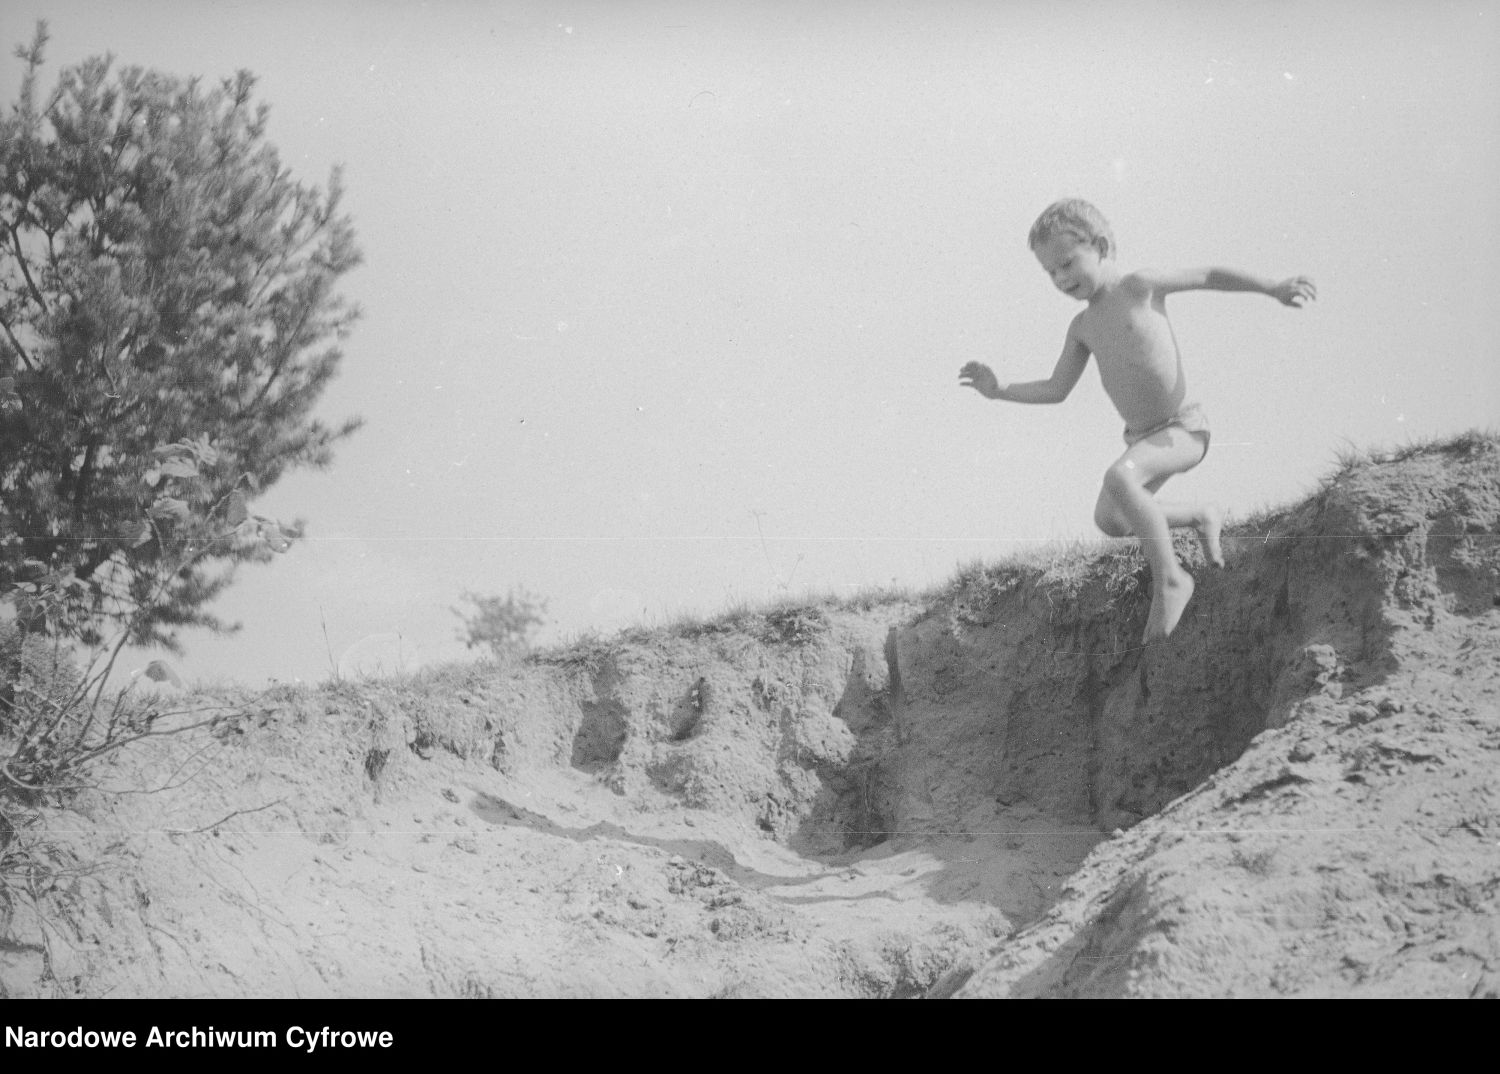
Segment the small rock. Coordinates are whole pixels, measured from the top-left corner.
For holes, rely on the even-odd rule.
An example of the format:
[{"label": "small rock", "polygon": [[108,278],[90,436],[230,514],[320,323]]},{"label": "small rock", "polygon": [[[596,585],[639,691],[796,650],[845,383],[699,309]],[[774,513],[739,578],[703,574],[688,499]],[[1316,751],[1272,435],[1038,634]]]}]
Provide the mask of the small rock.
[{"label": "small rock", "polygon": [[478,842],[472,835],[465,835],[452,840],[450,844],[453,847],[469,854],[477,854],[479,850]]},{"label": "small rock", "polygon": [[970,967],[964,966],[951,968],[939,977],[937,981],[930,987],[924,997],[928,999],[942,999],[951,998],[973,976],[974,970]]}]

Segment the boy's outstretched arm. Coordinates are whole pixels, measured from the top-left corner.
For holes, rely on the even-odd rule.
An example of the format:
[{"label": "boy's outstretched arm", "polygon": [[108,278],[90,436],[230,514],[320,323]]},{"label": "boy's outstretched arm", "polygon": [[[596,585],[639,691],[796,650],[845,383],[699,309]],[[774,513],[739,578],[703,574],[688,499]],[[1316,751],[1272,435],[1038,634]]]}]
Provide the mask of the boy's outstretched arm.
[{"label": "boy's outstretched arm", "polygon": [[1052,374],[1048,379],[1002,385],[988,366],[978,362],[969,362],[960,369],[960,385],[973,388],[986,398],[1023,403],[1057,403],[1066,398],[1081,377],[1090,353],[1088,349],[1077,337],[1074,325],[1070,327],[1063,349]]},{"label": "boy's outstretched arm", "polygon": [[1316,286],[1310,278],[1303,276],[1274,280],[1225,267],[1210,267],[1179,270],[1140,270],[1129,274],[1129,281],[1148,290],[1163,295],[1180,291],[1201,289],[1236,292],[1252,292],[1266,294],[1289,306],[1299,308],[1307,302],[1316,299]]}]

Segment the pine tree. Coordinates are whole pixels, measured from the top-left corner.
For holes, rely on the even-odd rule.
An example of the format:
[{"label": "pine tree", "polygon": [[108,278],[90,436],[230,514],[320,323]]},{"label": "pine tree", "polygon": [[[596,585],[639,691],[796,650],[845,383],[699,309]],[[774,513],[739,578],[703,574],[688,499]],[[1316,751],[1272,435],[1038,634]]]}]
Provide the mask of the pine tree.
[{"label": "pine tree", "polygon": [[[43,101],[38,87],[47,27],[41,22],[31,46],[16,49],[25,66],[19,99],[0,120],[0,595],[44,578],[72,601],[71,632],[90,643],[110,621],[130,624],[135,641],[177,648],[176,631],[188,626],[228,629],[205,608],[230,583],[236,564],[269,558],[285,534],[231,534],[193,523],[236,497],[228,513],[243,521],[244,502],[295,468],[327,466],[335,444],[358,428],[358,418],[330,427],[310,414],[341,362],[339,346],[359,313],[334,287],[360,260],[350,220],[340,212],[341,174],[335,168],[324,190],[295,181],[265,137],[269,108],[251,102],[255,78],[245,70],[207,90],[200,83],[95,57],[62,72],[55,91]],[[173,477],[192,477],[190,500],[178,497]]]}]

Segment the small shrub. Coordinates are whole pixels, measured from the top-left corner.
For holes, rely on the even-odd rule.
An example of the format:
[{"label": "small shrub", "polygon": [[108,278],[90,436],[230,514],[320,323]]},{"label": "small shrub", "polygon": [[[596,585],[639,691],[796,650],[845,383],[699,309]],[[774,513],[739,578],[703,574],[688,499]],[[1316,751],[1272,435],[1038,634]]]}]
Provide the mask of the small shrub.
[{"label": "small shrub", "polygon": [[[17,905],[30,906],[48,942],[42,901],[60,899],[67,879],[92,867],[47,834],[46,811],[97,785],[90,770],[115,752],[147,737],[176,734],[217,725],[229,712],[217,707],[171,705],[169,697],[140,696],[135,679],[121,688],[110,685],[113,672],[126,644],[151,636],[142,632],[170,599],[172,581],[222,545],[261,543],[275,553],[287,550],[290,534],[272,520],[249,513],[243,489],[249,475],[229,483],[230,492],[205,503],[206,473],[219,456],[206,437],[161,446],[152,454],[158,465],[144,479],[153,496],[141,517],[121,520],[120,557],[148,543],[167,568],[161,575],[138,575],[114,596],[109,616],[122,624],[113,640],[97,640],[97,608],[86,603],[87,593],[63,566],[31,561],[27,579],[0,592],[0,600],[15,616],[0,632],[0,939],[6,936]],[[145,680],[182,685],[177,673],[165,661],[152,660],[144,670]]]},{"label": "small shrub", "polygon": [[797,645],[806,645],[826,630],[828,620],[819,608],[803,606],[791,606],[770,611],[765,614],[763,626],[759,633],[760,640],[772,644],[779,643]]},{"label": "small shrub", "polygon": [[497,660],[511,658],[529,651],[532,634],[544,623],[545,601],[523,589],[512,588],[504,597],[493,595],[487,596],[465,591],[461,599],[475,606],[475,612],[471,614],[457,608],[451,610],[464,621],[464,630],[457,636],[469,648],[488,647]]}]

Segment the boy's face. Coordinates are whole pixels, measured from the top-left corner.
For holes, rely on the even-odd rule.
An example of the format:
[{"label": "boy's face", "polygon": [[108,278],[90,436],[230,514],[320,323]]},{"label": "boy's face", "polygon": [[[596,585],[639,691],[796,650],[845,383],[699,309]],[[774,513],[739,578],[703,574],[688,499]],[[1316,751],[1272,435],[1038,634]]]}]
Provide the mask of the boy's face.
[{"label": "boy's face", "polygon": [[1098,248],[1072,234],[1060,232],[1051,236],[1037,246],[1034,252],[1042,266],[1059,290],[1073,298],[1087,302],[1103,283],[1101,269],[1102,258]]}]

